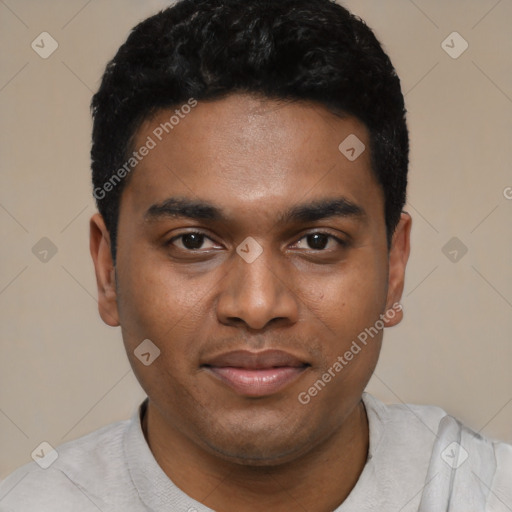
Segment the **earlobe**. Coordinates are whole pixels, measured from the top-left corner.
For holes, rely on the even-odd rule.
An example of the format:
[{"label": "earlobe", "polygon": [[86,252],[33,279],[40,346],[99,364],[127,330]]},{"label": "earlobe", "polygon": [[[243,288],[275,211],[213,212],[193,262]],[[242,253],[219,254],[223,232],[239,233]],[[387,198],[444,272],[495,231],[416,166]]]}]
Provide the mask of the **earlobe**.
[{"label": "earlobe", "polygon": [[103,321],[108,325],[114,327],[120,325],[117,305],[116,282],[116,275],[111,253],[110,240],[110,236],[103,219],[100,214],[94,214],[90,221],[90,251],[94,263],[98,293],[98,306],[100,315]]},{"label": "earlobe", "polygon": [[386,305],[386,311],[394,311],[394,314],[385,314],[385,322],[387,328],[398,324],[403,319],[403,311],[400,302],[403,293],[406,267],[410,252],[410,234],[412,223],[412,217],[406,212],[402,212],[400,220],[393,235],[389,256],[388,291]]}]

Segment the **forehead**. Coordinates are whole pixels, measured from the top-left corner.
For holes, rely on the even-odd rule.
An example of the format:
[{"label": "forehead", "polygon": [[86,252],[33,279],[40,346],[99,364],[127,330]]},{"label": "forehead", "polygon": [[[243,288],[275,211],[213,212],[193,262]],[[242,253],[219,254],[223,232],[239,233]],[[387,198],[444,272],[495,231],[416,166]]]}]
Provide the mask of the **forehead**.
[{"label": "forehead", "polygon": [[167,198],[176,196],[205,201],[219,205],[227,215],[245,212],[257,212],[260,218],[274,219],[292,204],[335,196],[342,196],[355,204],[366,205],[369,214],[383,215],[383,196],[371,170],[371,164],[368,132],[364,125],[352,116],[338,117],[320,105],[312,103],[279,101],[238,94],[223,99],[207,102],[199,102],[192,108],[190,102],[160,111],[143,123],[137,132],[133,149],[137,151],[144,146],[151,147],[137,164],[123,194],[123,202],[133,215],[143,216],[152,205],[164,202]]}]

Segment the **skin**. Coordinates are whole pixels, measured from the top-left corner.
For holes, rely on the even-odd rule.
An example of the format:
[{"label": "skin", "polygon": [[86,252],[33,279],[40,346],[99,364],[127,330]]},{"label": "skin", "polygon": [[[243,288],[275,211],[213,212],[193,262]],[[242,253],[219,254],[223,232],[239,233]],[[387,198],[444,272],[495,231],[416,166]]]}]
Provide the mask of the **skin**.
[{"label": "skin", "polygon": [[[290,103],[236,94],[220,100],[199,103],[137,166],[121,195],[116,270],[111,258],[109,233],[99,213],[91,217],[91,250],[97,277],[100,316],[109,326],[121,325],[124,343],[134,372],[150,400],[143,427],[149,445],[162,470],[188,495],[217,511],[287,511],[299,508],[320,512],[333,510],[350,494],[364,466],[368,449],[368,420],[361,396],[377,362],[382,340],[382,330],[305,406],[297,400],[299,393],[307,391],[366,328],[374,325],[382,314],[400,300],[409,251],[411,218],[404,212],[387,251],[383,193],[371,171],[368,133],[364,125],[353,117],[338,118],[318,104],[301,102]],[[258,351],[271,348],[285,350],[311,366],[279,393],[257,398],[238,395],[200,366],[208,358],[230,350]],[[364,214],[326,217],[313,221],[279,221],[279,216],[295,205],[342,197],[358,205]],[[227,219],[215,220],[165,216],[147,217],[148,208],[175,196],[212,203],[223,211]],[[157,126],[173,115],[173,109],[159,112],[140,126],[133,146],[138,149]],[[348,134],[355,134],[368,148],[352,163],[337,148]],[[135,347],[148,338],[162,351],[152,364],[145,367],[134,355]],[[249,236],[256,240],[264,252],[250,265],[237,254],[236,247]],[[207,237],[196,242],[175,236],[198,230]],[[346,242],[345,247],[332,238],[320,237],[320,243],[305,236],[315,232],[330,235]],[[397,311],[386,327],[399,324],[403,312]]]}]

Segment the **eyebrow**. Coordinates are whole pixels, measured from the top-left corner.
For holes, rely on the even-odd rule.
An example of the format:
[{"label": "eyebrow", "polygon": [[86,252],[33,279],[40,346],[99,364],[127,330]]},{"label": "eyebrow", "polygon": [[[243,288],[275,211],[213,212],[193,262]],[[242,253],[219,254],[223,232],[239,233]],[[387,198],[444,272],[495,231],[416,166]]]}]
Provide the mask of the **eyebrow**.
[{"label": "eyebrow", "polygon": [[[312,222],[332,217],[351,218],[361,220],[366,217],[366,212],[361,206],[344,197],[317,200],[294,206],[279,215],[275,223],[286,224],[296,222]],[[152,205],[145,213],[144,218],[148,221],[169,218],[185,218],[196,220],[223,221],[227,223],[228,219],[222,209],[207,201],[201,201],[178,197],[171,197],[160,203]]]}]

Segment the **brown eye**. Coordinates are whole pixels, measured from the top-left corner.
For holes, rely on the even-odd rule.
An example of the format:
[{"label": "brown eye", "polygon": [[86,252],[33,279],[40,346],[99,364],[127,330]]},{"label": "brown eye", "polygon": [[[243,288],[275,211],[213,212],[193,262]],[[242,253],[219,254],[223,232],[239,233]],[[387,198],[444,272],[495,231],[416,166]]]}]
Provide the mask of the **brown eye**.
[{"label": "brown eye", "polygon": [[329,240],[330,236],[320,233],[315,233],[313,234],[307,235],[306,239],[307,239],[308,244],[312,249],[319,250],[325,249]]},{"label": "brown eye", "polygon": [[[171,245],[187,251],[194,251],[202,249],[209,249],[214,246],[213,242],[205,234],[198,232],[189,232],[173,237],[170,241],[169,239],[168,245]],[[211,241],[212,246],[208,247],[204,247],[205,241]]]},{"label": "brown eye", "polygon": [[[328,247],[330,241],[332,240],[333,243],[338,246],[344,246],[347,244],[342,240],[336,237],[327,233],[318,232],[314,232],[306,235],[300,239],[297,243],[301,249],[302,248],[322,251],[328,248],[334,249],[337,247]],[[301,246],[307,245],[304,247],[300,247]]]}]

